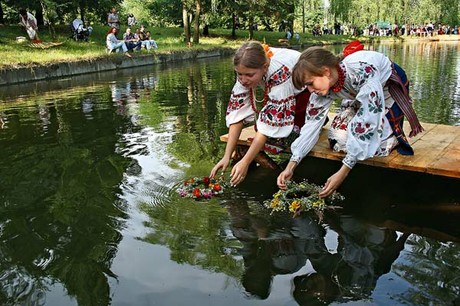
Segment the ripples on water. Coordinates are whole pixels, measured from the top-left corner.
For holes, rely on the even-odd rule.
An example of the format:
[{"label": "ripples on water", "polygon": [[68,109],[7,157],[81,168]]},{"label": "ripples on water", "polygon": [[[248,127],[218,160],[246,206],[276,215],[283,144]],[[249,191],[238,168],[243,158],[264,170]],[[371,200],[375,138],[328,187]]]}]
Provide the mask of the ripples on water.
[{"label": "ripples on water", "polygon": [[[358,166],[342,187],[348,202],[344,212],[328,214],[322,223],[308,215],[297,219],[269,214],[260,204],[276,192],[276,173],[255,167],[243,184],[210,201],[195,201],[179,197],[175,190],[190,176],[205,176],[224,151],[219,136],[227,132],[224,119],[228,95],[235,78],[230,59],[212,59],[197,63],[145,68],[34,84],[26,87],[13,86],[1,92],[0,120],[0,235],[2,240],[0,268],[1,301],[56,305],[127,304],[138,301],[140,305],[206,303],[221,305],[245,304],[250,305],[289,305],[318,303],[318,296],[329,303],[426,304],[448,304],[460,293],[458,259],[460,233],[457,226],[459,201],[458,180],[449,180]],[[380,45],[373,47],[389,55],[406,69],[410,77],[417,111],[423,121],[460,125],[458,46],[419,44],[415,45]],[[315,183],[321,184],[337,166],[336,162],[311,159],[303,163],[302,173]]]}]

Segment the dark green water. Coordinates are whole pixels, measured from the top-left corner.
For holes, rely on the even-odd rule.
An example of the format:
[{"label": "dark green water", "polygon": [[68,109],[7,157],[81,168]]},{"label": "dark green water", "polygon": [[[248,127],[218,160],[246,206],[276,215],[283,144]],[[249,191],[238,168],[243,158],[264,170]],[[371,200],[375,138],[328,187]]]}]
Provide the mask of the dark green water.
[{"label": "dark green water", "polygon": [[[218,139],[226,131],[224,115],[234,76],[230,59],[211,58],[197,62],[136,69],[0,88],[0,304],[10,305],[316,305],[321,301],[337,304],[350,302],[354,305],[450,305],[460,294],[460,180],[357,165],[340,190],[346,197],[343,210],[326,214],[322,223],[308,215],[297,218],[270,215],[260,204],[276,191],[275,181],[277,174],[260,168],[253,169],[243,184],[208,202],[197,202],[179,197],[174,190],[186,177],[206,175],[223,153],[224,145]],[[460,125],[460,48],[458,44],[430,44],[379,45],[369,47],[385,53],[405,68],[412,82],[411,90],[420,119],[425,122]],[[339,167],[339,163],[310,158],[305,160],[297,173],[297,180],[303,177],[320,184]]]}]

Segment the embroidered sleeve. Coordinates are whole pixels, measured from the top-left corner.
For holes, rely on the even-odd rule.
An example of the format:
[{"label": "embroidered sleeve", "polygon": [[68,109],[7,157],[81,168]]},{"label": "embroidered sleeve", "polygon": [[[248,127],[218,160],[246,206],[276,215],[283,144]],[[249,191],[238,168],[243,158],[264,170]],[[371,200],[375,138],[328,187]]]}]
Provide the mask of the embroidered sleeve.
[{"label": "embroidered sleeve", "polygon": [[[354,166],[358,160],[364,160],[374,156],[379,147],[382,140],[385,111],[385,103],[383,90],[378,73],[373,68],[368,67],[368,74],[364,75],[361,82],[356,84],[358,93],[355,99],[361,104],[356,114],[349,123],[347,134],[347,154],[343,161],[344,164],[350,168]],[[367,68],[365,67],[363,73]]]},{"label": "embroidered sleeve", "polygon": [[328,96],[319,96],[315,94],[311,94],[310,101],[306,111],[305,123],[301,130],[300,135],[293,143],[291,147],[292,156],[291,156],[290,160],[298,163],[309,153],[316,143],[318,141],[321,130],[327,117],[327,114],[332,103],[332,99]]},{"label": "embroidered sleeve", "polygon": [[254,120],[254,116],[255,112],[251,106],[251,103],[249,97],[250,91],[242,85],[237,81],[234,86],[232,90],[230,98],[228,104],[226,114],[226,124],[228,128],[232,124],[242,121],[246,123]]}]

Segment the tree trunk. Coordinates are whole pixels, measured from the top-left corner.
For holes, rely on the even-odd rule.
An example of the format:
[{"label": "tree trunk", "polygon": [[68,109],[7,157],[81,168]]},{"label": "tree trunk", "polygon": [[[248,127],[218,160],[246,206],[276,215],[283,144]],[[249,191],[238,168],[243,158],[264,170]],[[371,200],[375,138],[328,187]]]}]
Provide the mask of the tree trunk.
[{"label": "tree trunk", "polygon": [[252,40],[254,37],[254,29],[253,31],[254,18],[252,14],[250,14],[249,19],[249,40]]},{"label": "tree trunk", "polygon": [[79,1],[80,17],[83,22],[84,23],[85,23],[86,7],[86,1],[82,0],[83,1]]},{"label": "tree trunk", "polygon": [[236,38],[236,15],[233,11],[232,16],[232,38]]},{"label": "tree trunk", "polygon": [[294,34],[294,29],[295,11],[295,6],[293,3],[292,5],[288,5],[288,9],[289,15],[288,19],[289,29],[292,34]]},{"label": "tree trunk", "polygon": [[37,25],[43,26],[44,25],[44,21],[43,8],[41,6],[41,1],[40,3],[40,7],[37,7],[35,16],[37,21]]},{"label": "tree trunk", "polygon": [[4,24],[4,14],[1,1],[0,2],[0,24]]},{"label": "tree trunk", "polygon": [[195,31],[193,40],[194,44],[199,44],[200,30],[200,24],[201,6],[201,0],[196,0],[196,6],[195,25]]},{"label": "tree trunk", "polygon": [[182,14],[184,26],[185,44],[190,44],[190,26],[187,9],[186,8],[185,3],[183,3]]}]

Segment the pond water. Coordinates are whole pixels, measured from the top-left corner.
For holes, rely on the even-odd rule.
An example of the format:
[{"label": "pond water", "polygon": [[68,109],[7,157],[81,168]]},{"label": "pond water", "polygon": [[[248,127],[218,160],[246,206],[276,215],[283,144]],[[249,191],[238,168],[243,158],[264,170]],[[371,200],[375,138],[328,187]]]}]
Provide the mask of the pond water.
[{"label": "pond water", "polygon": [[[460,184],[460,180],[357,165],[339,191],[347,198],[341,210],[327,212],[320,223],[316,216],[306,214],[297,218],[269,213],[261,204],[276,192],[276,173],[258,167],[251,170],[245,182],[236,188],[227,188],[223,196],[204,202],[179,197],[176,190],[186,178],[205,176],[223,154],[224,146],[218,137],[225,133],[225,108],[235,77],[229,58],[211,58],[191,63],[180,63],[97,74],[0,88],[0,284],[0,303],[7,305],[312,305],[320,304],[425,305],[451,305],[460,294]],[[416,43],[367,46],[388,55],[406,69],[412,83],[411,90],[417,112],[423,122],[460,125],[460,45],[456,43]],[[298,169],[296,179],[306,178],[320,185],[340,165],[336,162],[307,158]],[[289,156],[279,155],[276,160],[283,163]]]}]

